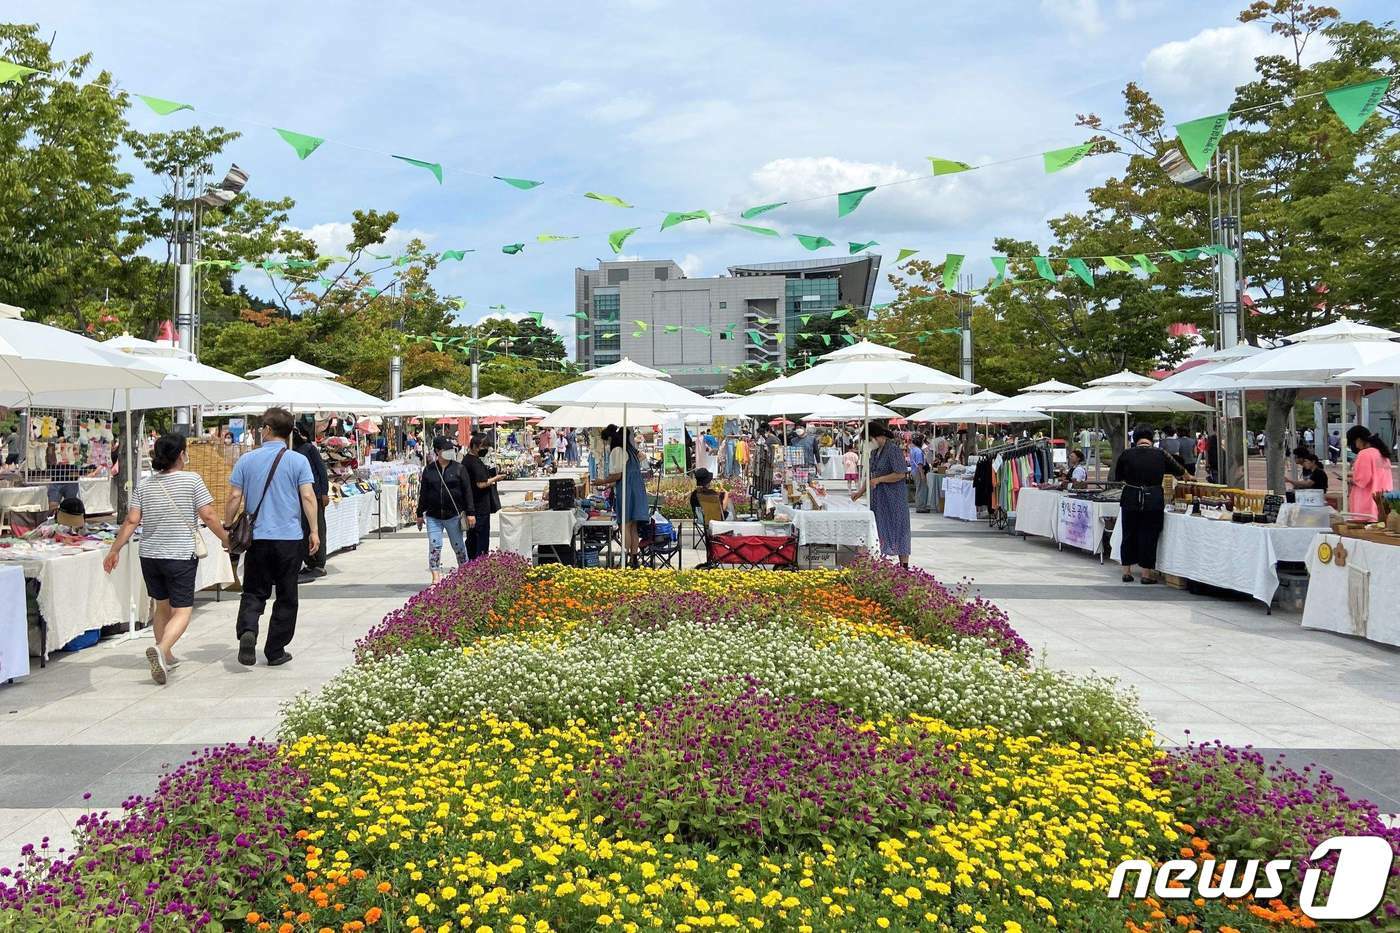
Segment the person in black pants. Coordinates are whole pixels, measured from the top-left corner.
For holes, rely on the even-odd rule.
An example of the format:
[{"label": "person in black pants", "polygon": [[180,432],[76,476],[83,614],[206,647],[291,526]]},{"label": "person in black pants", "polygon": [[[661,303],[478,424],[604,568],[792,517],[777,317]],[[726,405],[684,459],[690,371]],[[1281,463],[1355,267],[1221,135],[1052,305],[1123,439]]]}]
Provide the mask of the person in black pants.
[{"label": "person in black pants", "polygon": [[[317,518],[316,527],[320,541],[326,541],[326,523],[325,512],[329,499],[329,486],[328,471],[316,445],[310,439],[310,433],[306,427],[298,427],[293,434],[294,450],[306,458],[311,468],[313,477],[313,489],[317,505]],[[311,582],[326,575],[326,548],[318,548],[313,552],[308,549],[304,567],[299,575],[299,582]],[[305,535],[309,539],[310,526],[303,522]]]},{"label": "person in black pants", "polygon": [[237,459],[230,478],[230,493],[226,507],[225,525],[230,527],[246,505],[252,525],[252,545],[243,557],[243,590],[236,623],[239,663],[249,667],[255,663],[259,623],[269,596],[276,593],[263,652],[269,667],[284,664],[293,656],[285,649],[294,636],[298,609],[298,574],[308,551],[315,552],[323,545],[315,528],[316,508],[312,470],[304,456],[287,449],[293,427],[292,414],[283,408],[268,408],[262,418],[262,445]]},{"label": "person in black pants", "polygon": [[484,434],[478,433],[471,437],[464,465],[473,488],[476,523],[467,535],[466,545],[469,561],[489,552],[490,534],[490,515],[500,509],[499,496],[496,487],[500,479],[493,469],[486,465],[483,458],[490,449],[489,439]]},{"label": "person in black pants", "polygon": [[1165,495],[1162,481],[1168,472],[1179,478],[1186,476],[1182,464],[1163,450],[1153,446],[1153,429],[1140,425],[1133,433],[1134,446],[1122,452],[1114,466],[1113,480],[1124,484],[1120,504],[1120,519],[1123,530],[1120,552],[1124,583],[1133,581],[1132,569],[1135,565],[1142,567],[1141,584],[1156,584],[1155,572],[1158,543],[1164,524]]}]

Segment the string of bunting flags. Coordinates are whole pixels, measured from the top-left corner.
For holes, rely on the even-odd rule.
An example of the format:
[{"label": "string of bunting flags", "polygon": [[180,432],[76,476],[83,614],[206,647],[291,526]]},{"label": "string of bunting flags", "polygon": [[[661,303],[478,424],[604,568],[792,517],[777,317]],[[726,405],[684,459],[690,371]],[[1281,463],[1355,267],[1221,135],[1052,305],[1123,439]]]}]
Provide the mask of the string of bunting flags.
[{"label": "string of bunting flags", "polygon": [[[929,156],[930,173],[840,192],[762,204],[741,211],[731,226],[765,237],[782,237],[778,229],[744,222],[790,205],[834,198],[837,219],[852,215],[867,197],[879,189],[1038,157],[1046,174],[1055,174],[1076,164],[1092,153],[1097,143],[1090,140],[1065,147],[974,164],[939,156]],[[1322,95],[1341,122],[1354,134],[1375,111],[1391,88],[1392,74],[1298,96],[1293,101]],[[1233,112],[1227,111],[1175,124],[1179,146],[1199,171],[1205,171],[1221,140]],[[304,161],[327,143],[338,144],[326,137],[264,124],[254,124],[271,129]],[[641,208],[663,214],[658,233],[685,223],[701,221],[711,225],[716,217],[729,217],[724,212],[701,209],[682,211]],[[439,184],[444,183],[444,163],[342,142],[345,147],[376,153],[431,173]],[[545,185],[544,181],[453,167],[454,171],[500,182],[516,190],[531,191]],[[141,94],[134,95],[154,113],[164,117],[183,111],[197,111],[193,104]],[[55,77],[49,72],[0,59],[0,84],[34,76]],[[595,191],[567,192],[619,209],[632,210],[638,207],[619,196]],[[791,234],[804,249],[811,251],[835,247],[838,241],[819,234]],[[607,241],[614,254],[621,254],[624,242],[643,227],[633,226],[607,232]],[[534,240],[541,245],[580,239],[582,234],[540,233]],[[525,241],[501,245],[501,253],[517,256],[526,249]],[[846,241],[850,254],[860,253],[879,243]],[[919,251],[900,248],[896,265]],[[1087,280],[1080,263],[1070,262],[1071,272]],[[1256,110],[1286,102],[1282,100],[1246,109]]]}]

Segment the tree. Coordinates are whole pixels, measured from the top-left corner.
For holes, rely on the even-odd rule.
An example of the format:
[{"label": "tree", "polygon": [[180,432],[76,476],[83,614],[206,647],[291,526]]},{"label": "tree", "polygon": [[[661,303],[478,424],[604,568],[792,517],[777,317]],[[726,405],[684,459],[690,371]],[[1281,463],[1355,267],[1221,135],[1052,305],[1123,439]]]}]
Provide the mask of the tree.
[{"label": "tree", "polygon": [[37,320],[46,321],[87,301],[99,301],[105,293],[111,268],[133,254],[136,246],[121,236],[124,200],[132,177],[119,168],[118,144],[125,125],[126,94],[111,92],[112,78],[105,70],[88,76],[92,55],[82,55],[68,62],[53,59],[34,25],[0,24],[0,57],[50,74],[34,74],[0,85],[0,294],[5,302],[22,306]]},{"label": "tree", "polygon": [[730,371],[724,387],[725,391],[738,394],[745,394],[753,387],[772,380],[780,375],[771,369],[764,369],[752,364],[748,364],[734,368]]}]

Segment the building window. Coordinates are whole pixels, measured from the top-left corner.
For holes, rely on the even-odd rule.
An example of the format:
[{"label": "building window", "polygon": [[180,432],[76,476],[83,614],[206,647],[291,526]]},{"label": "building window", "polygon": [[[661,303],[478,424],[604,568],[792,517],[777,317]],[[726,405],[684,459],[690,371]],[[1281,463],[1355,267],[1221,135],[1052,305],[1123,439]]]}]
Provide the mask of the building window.
[{"label": "building window", "polygon": [[729,340],[731,337],[730,333],[726,331],[722,331],[719,335],[719,340]]},{"label": "building window", "polygon": [[718,305],[719,309],[727,309],[727,301],[720,301]]},{"label": "building window", "polygon": [[662,266],[654,267],[654,279],[664,281],[669,279],[669,268]]},{"label": "building window", "polygon": [[630,270],[625,269],[611,269],[607,270],[607,280],[609,285],[615,285],[629,281],[629,274]]}]

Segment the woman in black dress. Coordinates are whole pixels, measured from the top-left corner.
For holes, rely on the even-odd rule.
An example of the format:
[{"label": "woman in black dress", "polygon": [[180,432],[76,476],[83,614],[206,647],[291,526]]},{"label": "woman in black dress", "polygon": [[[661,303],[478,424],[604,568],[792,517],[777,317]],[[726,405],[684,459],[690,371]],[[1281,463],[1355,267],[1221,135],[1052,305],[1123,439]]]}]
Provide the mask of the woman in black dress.
[{"label": "woman in black dress", "polygon": [[1161,449],[1153,446],[1153,429],[1140,425],[1133,433],[1134,446],[1123,451],[1114,466],[1113,480],[1124,484],[1121,499],[1120,521],[1123,528],[1120,557],[1123,568],[1122,582],[1132,582],[1134,565],[1142,567],[1141,584],[1154,584],[1158,541],[1164,525],[1165,495],[1163,485],[1164,477],[1168,472],[1179,478],[1186,476],[1181,463]]}]

